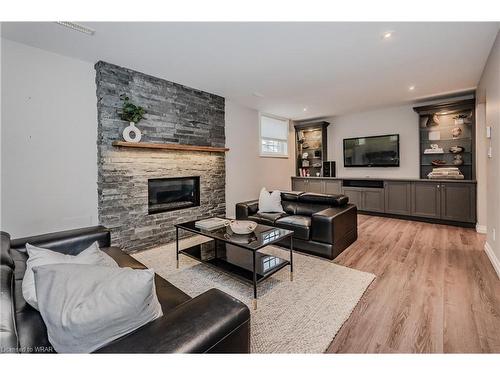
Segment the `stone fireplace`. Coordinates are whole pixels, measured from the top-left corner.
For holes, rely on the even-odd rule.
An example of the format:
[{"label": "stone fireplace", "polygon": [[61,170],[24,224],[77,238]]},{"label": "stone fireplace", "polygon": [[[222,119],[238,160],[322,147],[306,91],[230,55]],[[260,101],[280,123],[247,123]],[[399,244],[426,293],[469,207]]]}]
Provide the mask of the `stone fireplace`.
[{"label": "stone fireplace", "polygon": [[121,132],[128,124],[120,119],[118,111],[121,106],[119,95],[125,92],[135,104],[143,106],[147,112],[144,119],[137,125],[142,131],[142,142],[221,147],[225,146],[224,117],[224,98],[104,62],[99,62],[95,65],[98,103],[98,209],[99,223],[111,229],[112,245],[120,247],[128,252],[154,247],[175,240],[175,223],[216,215],[225,215],[225,156],[223,152],[180,151],[125,148],[113,146],[113,141],[121,141]]}]

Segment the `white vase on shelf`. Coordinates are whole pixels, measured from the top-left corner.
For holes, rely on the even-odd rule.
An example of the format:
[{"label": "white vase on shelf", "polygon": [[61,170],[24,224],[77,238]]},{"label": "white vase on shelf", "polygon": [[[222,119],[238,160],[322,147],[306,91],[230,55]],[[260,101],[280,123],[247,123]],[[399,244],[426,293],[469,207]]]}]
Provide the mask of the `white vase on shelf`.
[{"label": "white vase on shelf", "polygon": [[136,127],[134,122],[130,122],[128,126],[124,129],[122,134],[125,141],[127,142],[136,143],[140,142],[142,135],[141,130]]}]

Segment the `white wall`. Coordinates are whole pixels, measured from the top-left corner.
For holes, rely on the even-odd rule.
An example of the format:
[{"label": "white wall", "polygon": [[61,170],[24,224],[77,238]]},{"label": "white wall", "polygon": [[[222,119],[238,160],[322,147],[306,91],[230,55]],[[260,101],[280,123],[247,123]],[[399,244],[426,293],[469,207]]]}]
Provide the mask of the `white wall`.
[{"label": "white wall", "polygon": [[13,238],[18,237],[92,225],[97,224],[97,151],[96,147],[97,127],[95,72],[92,64],[66,57],[2,39],[1,74],[2,103],[1,124],[1,162],[2,192],[1,229],[10,232]]},{"label": "white wall", "polygon": [[[328,127],[328,159],[336,162],[337,176],[343,177],[412,178],[419,178],[419,152],[418,115],[413,109],[413,105],[405,105],[334,117],[325,120],[331,123]],[[363,136],[384,135],[387,134],[400,134],[400,167],[368,168],[344,168],[343,161],[343,139]]]},{"label": "white wall", "polygon": [[294,133],[291,125],[289,131],[289,144],[290,154],[288,158],[271,158],[259,156],[259,114],[256,110],[241,106],[234,102],[226,100],[225,118],[226,124],[226,146],[231,149],[226,155],[226,214],[231,217],[235,215],[235,204],[242,201],[256,199],[261,188],[287,190],[291,188],[291,177],[294,173]]},{"label": "white wall", "polygon": [[[492,149],[492,158],[486,158],[486,164],[487,228],[487,234],[486,249],[488,254],[500,277],[500,182],[500,159],[499,155],[500,151],[500,88],[500,34],[499,32],[481,77],[478,87],[478,104],[485,104],[485,126],[492,126],[492,138],[486,141],[486,147],[478,152],[487,152],[487,147],[491,145]],[[493,233],[495,230],[496,236]]]},{"label": "white wall", "polygon": [[[13,238],[97,224],[97,151],[96,147],[97,123],[95,72],[92,64],[2,39],[2,61],[1,186],[1,229],[10,232]],[[236,202],[257,198],[261,187],[286,190],[291,188],[290,176],[294,175],[294,156],[293,129],[290,128],[290,158],[264,158],[259,156],[259,116],[257,111],[239,105],[228,100],[226,104],[226,144],[231,150],[227,153],[226,166],[226,190],[227,214],[233,216]]]}]

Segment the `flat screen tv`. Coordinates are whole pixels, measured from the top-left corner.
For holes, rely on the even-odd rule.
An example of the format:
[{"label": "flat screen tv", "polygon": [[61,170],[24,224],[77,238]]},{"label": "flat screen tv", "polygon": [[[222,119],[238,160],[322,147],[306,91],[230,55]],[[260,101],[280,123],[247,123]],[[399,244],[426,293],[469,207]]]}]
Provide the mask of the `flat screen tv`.
[{"label": "flat screen tv", "polygon": [[344,163],[344,167],[399,167],[400,163],[399,156],[399,134],[391,135],[373,136],[365,137],[343,139]]}]

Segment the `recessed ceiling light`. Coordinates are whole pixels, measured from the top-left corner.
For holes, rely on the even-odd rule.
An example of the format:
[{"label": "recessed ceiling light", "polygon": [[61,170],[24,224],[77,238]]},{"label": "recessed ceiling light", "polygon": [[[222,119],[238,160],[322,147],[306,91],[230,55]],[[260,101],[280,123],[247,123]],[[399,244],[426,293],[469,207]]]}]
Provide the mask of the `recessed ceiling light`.
[{"label": "recessed ceiling light", "polygon": [[84,26],[77,23],[65,21],[57,21],[56,23],[60,25],[68,28],[91,36],[95,34],[95,30],[92,29]]},{"label": "recessed ceiling light", "polygon": [[412,86],[409,86],[408,90],[409,88],[409,91],[414,91],[416,87],[414,85],[410,85]]},{"label": "recessed ceiling light", "polygon": [[305,112],[309,109],[306,107],[304,107],[303,110]]},{"label": "recessed ceiling light", "polygon": [[383,35],[383,39],[389,39],[393,36],[393,32],[391,31],[386,31],[388,32],[384,32]]}]

